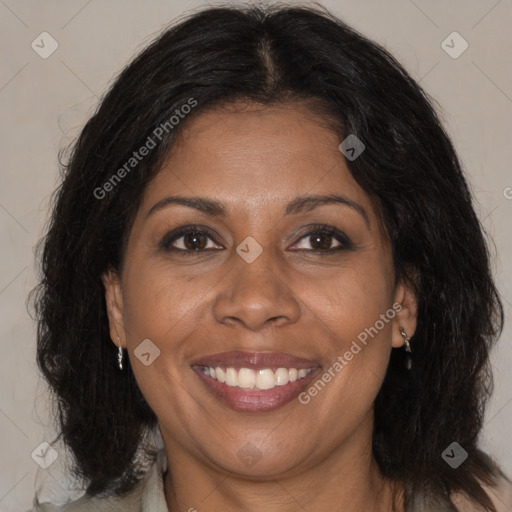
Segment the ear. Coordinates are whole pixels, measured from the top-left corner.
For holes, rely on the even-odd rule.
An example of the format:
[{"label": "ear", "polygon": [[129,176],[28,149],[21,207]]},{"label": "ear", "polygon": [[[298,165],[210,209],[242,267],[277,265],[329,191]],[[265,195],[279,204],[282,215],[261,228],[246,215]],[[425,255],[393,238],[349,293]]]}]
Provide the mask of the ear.
[{"label": "ear", "polygon": [[397,313],[393,320],[392,346],[396,348],[403,346],[405,341],[403,336],[400,331],[400,328],[403,328],[408,337],[412,337],[416,330],[418,309],[417,302],[417,298],[411,284],[405,279],[400,281],[395,290],[395,301],[393,307]]},{"label": "ear", "polygon": [[123,317],[123,297],[120,279],[116,270],[110,269],[103,273],[101,277],[105,290],[105,295],[110,332],[111,339],[116,346],[126,348],[126,338]]}]

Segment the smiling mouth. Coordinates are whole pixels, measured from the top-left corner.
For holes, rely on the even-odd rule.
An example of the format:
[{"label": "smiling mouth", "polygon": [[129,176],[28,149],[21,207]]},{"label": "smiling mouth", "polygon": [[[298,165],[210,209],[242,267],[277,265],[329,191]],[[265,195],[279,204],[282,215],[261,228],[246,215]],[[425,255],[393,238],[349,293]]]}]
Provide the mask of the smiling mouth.
[{"label": "smiling mouth", "polygon": [[221,367],[201,366],[203,374],[228,386],[246,390],[268,390],[273,389],[279,386],[284,386],[304,378],[312,372],[314,368],[301,369],[284,367],[273,370],[269,368],[254,369],[242,367],[237,369],[233,367]]},{"label": "smiling mouth", "polygon": [[258,352],[235,350],[202,356],[191,362],[191,367],[209,393],[218,400],[218,405],[227,405],[230,409],[241,412],[268,412],[284,406],[298,397],[303,390],[307,388],[315,377],[321,373],[322,369],[319,361],[283,352],[263,351]]},{"label": "smiling mouth", "polygon": [[205,387],[214,397],[234,411],[241,412],[259,413],[270,412],[282,407],[296,399],[321,372],[321,366],[300,369],[281,367],[275,369],[263,368],[230,367],[195,365],[192,368]]}]

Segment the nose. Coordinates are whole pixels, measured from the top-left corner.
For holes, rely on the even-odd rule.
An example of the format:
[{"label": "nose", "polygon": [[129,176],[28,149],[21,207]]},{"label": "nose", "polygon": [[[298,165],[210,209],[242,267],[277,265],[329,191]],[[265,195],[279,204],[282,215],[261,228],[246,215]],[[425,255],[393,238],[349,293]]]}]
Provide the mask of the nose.
[{"label": "nose", "polygon": [[221,281],[214,304],[214,316],[219,323],[228,324],[239,324],[252,331],[258,331],[271,326],[282,326],[295,323],[300,317],[300,304],[293,291],[292,283],[287,282],[284,273],[278,269],[278,265],[272,265],[269,252],[264,251],[253,263],[247,263],[237,255],[233,270]]}]

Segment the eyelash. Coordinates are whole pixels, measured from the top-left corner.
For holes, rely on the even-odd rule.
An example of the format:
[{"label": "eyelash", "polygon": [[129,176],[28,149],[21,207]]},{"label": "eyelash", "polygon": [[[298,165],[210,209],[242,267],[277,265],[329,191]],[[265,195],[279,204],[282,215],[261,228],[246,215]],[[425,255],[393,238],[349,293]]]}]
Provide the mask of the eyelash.
[{"label": "eyelash", "polygon": [[[192,233],[196,235],[205,235],[212,240],[215,244],[220,245],[215,239],[216,235],[212,231],[205,227],[197,225],[191,225],[178,228],[166,234],[159,245],[161,249],[169,252],[178,253],[188,256],[192,256],[200,254],[213,249],[208,249],[190,250],[173,247],[172,243],[186,235]],[[301,252],[307,252],[322,255],[329,255],[344,250],[353,250],[354,246],[349,238],[346,234],[334,227],[323,225],[312,225],[311,230],[304,234],[299,239],[294,245],[306,238],[316,235],[326,235],[333,238],[341,244],[333,249],[322,250],[308,249],[299,249],[294,251]]]}]

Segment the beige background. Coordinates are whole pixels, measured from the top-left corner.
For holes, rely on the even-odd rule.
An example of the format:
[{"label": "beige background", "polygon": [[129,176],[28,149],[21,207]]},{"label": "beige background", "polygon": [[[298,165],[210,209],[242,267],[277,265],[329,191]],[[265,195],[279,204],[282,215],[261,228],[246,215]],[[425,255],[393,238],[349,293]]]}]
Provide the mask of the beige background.
[{"label": "beige background", "polygon": [[[37,466],[30,454],[42,441],[51,439],[44,382],[38,376],[35,360],[35,325],[26,312],[26,296],[35,283],[33,249],[47,217],[48,196],[57,182],[57,152],[73,138],[111,80],[133,54],[175,17],[204,2],[151,0],[146,2],[132,0],[82,1],[0,0],[0,34],[2,53],[0,68],[0,156],[1,160],[0,215],[1,272],[0,277],[0,373],[2,380],[0,393],[0,512],[27,510],[32,504]],[[456,145],[472,184],[483,224],[495,241],[495,270],[508,318],[511,312],[512,286],[512,240],[511,233],[512,193],[510,123],[512,111],[512,76],[510,67],[512,11],[512,0],[433,1],[419,0],[345,0],[322,3],[362,32],[388,48],[439,103],[445,124]],[[507,326],[498,348],[493,354],[496,382],[495,394],[489,408],[481,445],[500,461],[508,474],[512,475],[512,359],[511,328]],[[453,59],[441,47],[442,40],[456,30],[470,45],[459,58]],[[58,49],[47,59],[41,58],[30,45],[45,30],[58,42]],[[66,454],[59,450],[59,460],[47,470],[37,471],[37,481],[58,489],[55,479]]]}]

